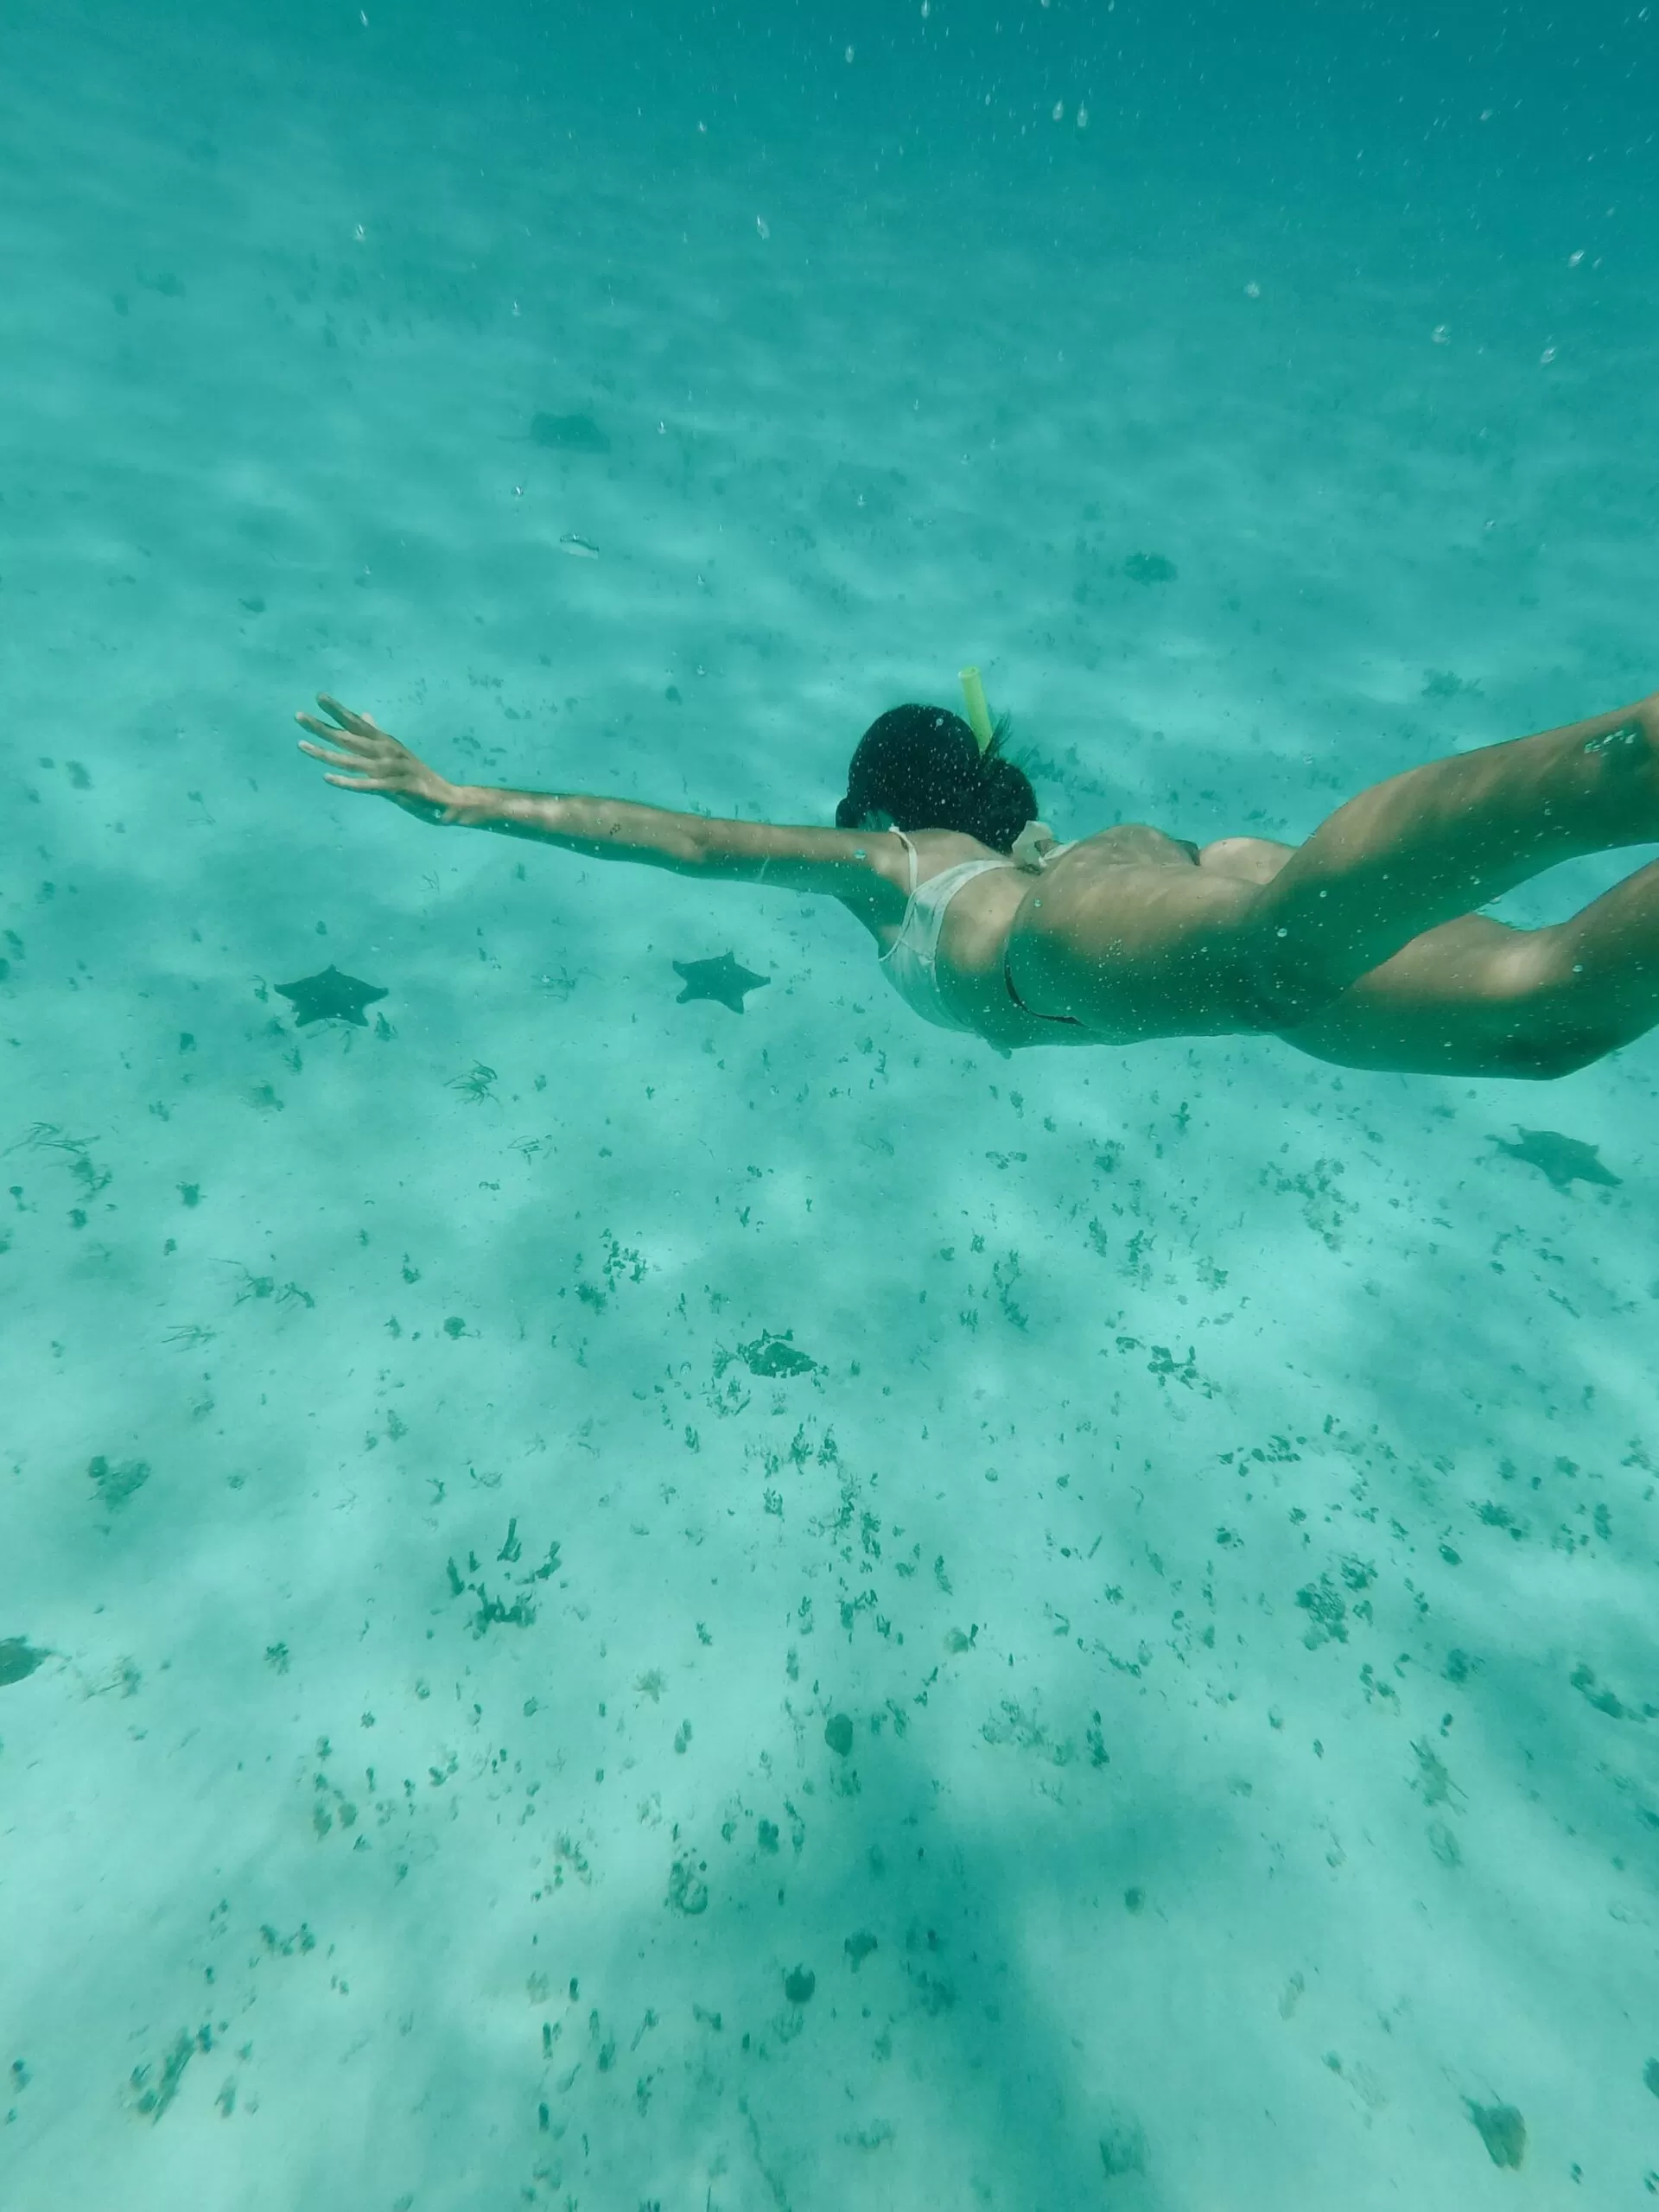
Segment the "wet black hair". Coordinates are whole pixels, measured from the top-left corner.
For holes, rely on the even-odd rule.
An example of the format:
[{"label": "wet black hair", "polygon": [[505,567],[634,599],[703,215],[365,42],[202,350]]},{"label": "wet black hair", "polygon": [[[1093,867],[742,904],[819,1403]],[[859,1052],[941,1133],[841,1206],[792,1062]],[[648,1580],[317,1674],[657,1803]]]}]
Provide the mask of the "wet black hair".
[{"label": "wet black hair", "polygon": [[863,827],[871,813],[884,812],[900,830],[951,830],[969,835],[1005,854],[1038,810],[1033,788],[1024,772],[1002,752],[1009,725],[1006,716],[998,721],[991,744],[982,753],[969,722],[947,709],[908,703],[884,712],[861,738],[849,766],[847,793],[836,809],[838,828]]}]

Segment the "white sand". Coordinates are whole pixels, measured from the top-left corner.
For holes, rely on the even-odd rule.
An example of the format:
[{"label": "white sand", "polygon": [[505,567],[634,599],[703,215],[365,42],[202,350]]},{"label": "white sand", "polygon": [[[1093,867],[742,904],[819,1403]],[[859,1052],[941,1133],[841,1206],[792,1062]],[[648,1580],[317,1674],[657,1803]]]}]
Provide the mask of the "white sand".
[{"label": "white sand", "polygon": [[[7,752],[0,1631],[48,1656],[0,1705],[0,2195],[7,2212],[85,2206],[1128,2209],[1637,2204],[1653,2165],[1655,1777],[1653,1042],[1554,1088],[1345,1076],[1265,1042],[999,1058],[912,1020],[835,912],[423,827],[321,786],[286,718],[319,687],[367,709],[456,776],[824,820],[863,723],[976,659],[1020,724],[1061,834],[1147,817],[1180,835],[1304,834],[1343,793],[1422,757],[1595,710],[1652,685],[1652,372],[1577,204],[1512,201],[1484,232],[1306,176],[1274,202],[1167,133],[1161,170],[1073,119],[902,154],[823,61],[818,127],[756,124],[669,71],[637,130],[580,84],[409,76],[395,29],[319,17],[310,51],[60,10],[0,33],[7,194],[0,201],[0,639]],[[385,989],[377,1028],[296,1027],[275,988],[333,963]],[[1619,1184],[1558,1188],[1496,1146],[1524,1126],[1595,1144]],[[743,1013],[677,1000],[671,963],[729,951],[770,981]],[[535,412],[591,416],[607,454],[529,443]],[[1525,2162],[1499,2167],[1471,2110],[1520,2111]],[[767,1378],[739,1354],[786,1330],[816,1371]],[[1513,902],[1519,918],[1561,912],[1611,865]]]}]

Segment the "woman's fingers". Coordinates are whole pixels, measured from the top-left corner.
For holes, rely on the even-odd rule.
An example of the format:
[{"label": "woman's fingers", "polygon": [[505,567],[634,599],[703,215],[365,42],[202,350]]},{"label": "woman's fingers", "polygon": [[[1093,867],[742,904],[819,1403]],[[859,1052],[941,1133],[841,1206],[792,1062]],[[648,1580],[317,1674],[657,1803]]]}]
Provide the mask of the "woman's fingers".
[{"label": "woman's fingers", "polygon": [[[333,744],[340,745],[353,741],[350,734],[334,725],[321,721],[311,715],[298,712],[295,718],[302,728]],[[367,741],[355,741],[360,743]]]},{"label": "woman's fingers", "polygon": [[301,739],[298,748],[326,767],[325,781],[344,790],[386,796],[402,804],[421,807],[439,804],[411,790],[410,783],[430,776],[408,749],[368,716],[347,708],[329,695],[317,694],[317,705],[329,719],[324,721],[308,712],[296,712],[296,721],[321,745]]},{"label": "woman's fingers", "polygon": [[359,771],[367,765],[360,756],[341,753],[325,750],[321,747],[301,740],[298,749],[330,767]]},{"label": "woman's fingers", "polygon": [[353,732],[302,713],[296,715],[296,720],[302,727],[333,745],[362,748],[365,751],[372,750],[377,746],[397,741],[388,740],[385,733],[376,732],[372,734]]},{"label": "woman's fingers", "polygon": [[371,716],[359,714],[346,707],[329,695],[317,694],[317,703],[344,729],[359,736],[375,736],[385,735]]}]

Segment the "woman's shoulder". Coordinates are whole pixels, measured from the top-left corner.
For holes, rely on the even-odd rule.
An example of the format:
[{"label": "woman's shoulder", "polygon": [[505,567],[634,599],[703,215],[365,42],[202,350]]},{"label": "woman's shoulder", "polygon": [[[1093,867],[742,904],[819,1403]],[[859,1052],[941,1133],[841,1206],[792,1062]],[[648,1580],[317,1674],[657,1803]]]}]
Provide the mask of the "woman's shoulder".
[{"label": "woman's shoulder", "polygon": [[909,833],[911,842],[916,850],[920,874],[924,877],[969,861],[982,860],[1007,866],[1010,856],[981,842],[967,833],[944,830],[923,830]]}]

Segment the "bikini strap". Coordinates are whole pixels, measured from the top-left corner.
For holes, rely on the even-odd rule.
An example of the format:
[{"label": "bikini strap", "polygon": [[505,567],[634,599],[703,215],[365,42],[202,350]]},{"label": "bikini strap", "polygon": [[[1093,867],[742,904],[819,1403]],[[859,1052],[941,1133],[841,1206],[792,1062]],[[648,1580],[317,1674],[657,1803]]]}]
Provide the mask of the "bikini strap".
[{"label": "bikini strap", "polygon": [[894,825],[893,831],[905,846],[908,857],[909,878],[909,895],[912,899],[917,893],[918,879],[918,866],[916,849],[909,837]]}]

